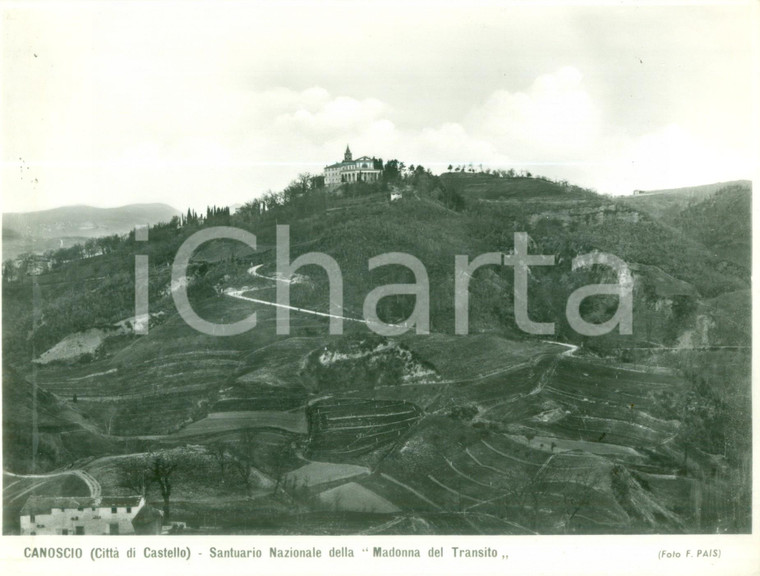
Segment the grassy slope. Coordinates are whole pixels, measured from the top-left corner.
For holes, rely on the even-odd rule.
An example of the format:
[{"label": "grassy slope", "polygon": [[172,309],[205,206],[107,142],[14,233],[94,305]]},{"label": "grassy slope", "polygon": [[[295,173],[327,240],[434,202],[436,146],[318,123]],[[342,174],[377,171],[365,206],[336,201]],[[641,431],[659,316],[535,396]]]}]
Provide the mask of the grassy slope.
[{"label": "grassy slope", "polygon": [[[515,181],[485,195],[522,200],[501,205],[471,203],[468,212],[456,213],[422,197],[391,204],[356,205],[342,212],[291,221],[291,259],[308,251],[326,252],[338,261],[344,274],[345,313],[360,316],[364,295],[378,284],[412,281],[407,271],[393,266],[367,272],[368,258],[390,251],[408,252],[423,261],[430,276],[432,338],[403,337],[404,344],[437,371],[439,378],[464,382],[374,387],[371,378],[342,394],[413,401],[429,413],[403,440],[421,447],[413,460],[406,460],[397,449],[387,458],[367,461],[408,483],[450,513],[478,504],[485,488],[466,479],[484,473],[470,455],[498,470],[507,469],[500,453],[518,454],[529,463],[512,478],[491,477],[496,494],[512,492],[531,478],[530,470],[547,462],[553,452],[530,442],[528,435],[644,448],[641,458],[653,469],[673,469],[675,456],[655,450],[668,424],[649,425],[643,391],[659,381],[649,375],[636,376],[638,418],[654,431],[643,434],[621,400],[620,389],[607,387],[626,373],[612,371],[595,379],[602,384],[586,391],[586,399],[569,397],[596,368],[563,361],[558,368],[551,363],[557,347],[532,342],[514,327],[511,300],[511,268],[485,268],[475,273],[471,286],[471,327],[474,335],[463,339],[445,334],[453,331],[453,255],[510,250],[513,231],[528,231],[535,243],[530,252],[556,254],[559,264],[550,270],[536,270],[531,281],[531,318],[543,320],[563,315],[566,296],[579,285],[606,277],[600,272],[574,277],[568,262],[576,254],[598,249],[644,265],[641,273],[666,288],[718,296],[711,305],[743,315],[733,298],[717,295],[749,286],[745,278],[732,267],[716,272],[718,260],[697,242],[648,218],[638,225],[614,219],[588,223],[542,221],[530,224],[530,214],[547,210],[543,198],[553,198],[555,209],[572,209],[579,202],[552,183]],[[68,399],[79,394],[78,409],[90,413],[95,426],[106,426],[99,416],[110,403],[118,408],[113,424],[115,434],[167,434],[203,417],[220,399],[268,397],[284,390],[297,402],[324,393],[325,388],[302,371],[305,357],[329,343],[325,321],[291,313],[292,338],[275,336],[273,309],[205,292],[196,299],[197,309],[206,319],[230,323],[257,309],[260,325],[245,335],[219,339],[194,332],[169,308],[167,319],[147,336],[122,340],[107,357],[85,365],[53,366],[36,371],[41,386]],[[668,506],[667,495],[646,495],[624,456],[596,455],[583,467],[605,477],[600,516],[573,525],[578,531],[617,529],[632,517],[627,505],[647,512],[635,522],[642,529],[653,524],[657,506]],[[216,247],[200,279],[209,284],[233,285],[244,280],[253,255],[243,253],[239,261],[225,259],[225,251]],[[300,270],[310,281],[293,287],[292,304],[326,311],[328,298],[324,272],[308,267]],[[479,426],[448,416],[455,408],[476,403]],[[43,275],[42,301],[55,308],[61,291]],[[88,268],[88,278],[108,272],[108,259],[77,264],[71,268]],[[408,310],[408,303],[400,299],[382,310],[391,321]],[[271,245],[275,239],[272,225],[255,229],[261,244]],[[561,531],[559,516],[543,519],[543,530]],[[274,254],[265,252],[255,257],[272,271]],[[625,466],[623,485],[611,479],[617,465]],[[77,278],[65,269],[55,274],[77,287]],[[87,306],[88,291],[73,295],[79,306]],[[551,494],[552,477],[546,477],[540,493]],[[490,518],[499,517],[499,507],[483,505]],[[261,465],[271,473],[276,464],[268,455]],[[367,331],[347,323],[346,330],[360,336]],[[393,489],[386,483],[385,497],[394,503]],[[529,516],[527,504],[511,512]],[[666,525],[677,530],[678,521],[669,518]],[[373,474],[366,482],[384,483]],[[590,204],[604,204],[603,199],[591,198]],[[527,193],[525,186],[544,189]],[[168,280],[157,272],[155,282]],[[563,507],[554,501],[555,512]]]},{"label": "grassy slope", "polygon": [[656,217],[661,217],[675,214],[684,209],[690,204],[697,203],[707,199],[723,188],[737,186],[744,188],[751,187],[751,181],[741,180],[740,181],[724,182],[698,186],[661,190],[647,191],[643,194],[625,197],[618,199],[632,207],[648,212]]},{"label": "grassy slope", "polygon": [[751,186],[732,186],[723,188],[704,200],[693,203],[677,214],[670,217],[670,222],[701,243],[722,259],[735,263],[749,270],[751,266]]}]

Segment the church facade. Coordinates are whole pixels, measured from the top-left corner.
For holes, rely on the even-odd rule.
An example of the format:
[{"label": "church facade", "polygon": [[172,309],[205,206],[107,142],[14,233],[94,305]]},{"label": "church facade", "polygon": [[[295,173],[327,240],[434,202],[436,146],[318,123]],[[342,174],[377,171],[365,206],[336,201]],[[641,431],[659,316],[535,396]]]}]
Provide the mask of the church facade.
[{"label": "church facade", "polygon": [[349,183],[362,181],[367,182],[377,181],[382,174],[382,164],[376,160],[367,156],[363,156],[354,160],[349,147],[347,146],[343,161],[325,167],[324,171],[325,181],[325,185],[329,188],[333,188],[339,186],[344,183]]}]

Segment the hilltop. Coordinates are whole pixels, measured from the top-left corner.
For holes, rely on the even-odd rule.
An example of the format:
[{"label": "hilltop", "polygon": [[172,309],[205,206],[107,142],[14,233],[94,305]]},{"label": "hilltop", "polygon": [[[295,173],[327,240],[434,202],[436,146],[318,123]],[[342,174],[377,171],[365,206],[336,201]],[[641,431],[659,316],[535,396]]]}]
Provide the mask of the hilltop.
[{"label": "hilltop", "polygon": [[553,201],[599,202],[598,195],[589,190],[573,185],[566,181],[557,182],[545,178],[522,175],[503,176],[495,173],[482,173],[448,172],[441,175],[441,180],[446,186],[451,188],[468,200],[497,201]]}]

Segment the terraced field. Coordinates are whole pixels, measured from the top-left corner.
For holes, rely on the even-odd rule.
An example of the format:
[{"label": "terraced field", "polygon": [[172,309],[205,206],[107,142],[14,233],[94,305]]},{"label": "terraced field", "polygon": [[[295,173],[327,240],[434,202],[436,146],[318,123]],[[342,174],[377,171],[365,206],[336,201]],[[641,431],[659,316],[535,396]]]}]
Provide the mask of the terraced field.
[{"label": "terraced field", "polygon": [[310,440],[308,450],[311,457],[322,458],[356,456],[372,451],[399,439],[421,417],[421,410],[413,404],[401,401],[339,398],[316,401],[308,406],[307,413]]},{"label": "terraced field", "polygon": [[[421,419],[392,453],[382,460],[376,473],[360,482],[403,509],[425,515],[435,510],[462,513],[475,513],[508,519],[527,531],[602,533],[616,526],[631,525],[636,530],[679,530],[684,524],[684,516],[693,513],[683,501],[682,478],[673,474],[678,466],[678,447],[673,445],[679,423],[658,419],[647,413],[654,401],[653,391],[681,386],[680,380],[662,371],[645,372],[621,369],[582,359],[540,357],[531,365],[478,381],[448,386],[435,405],[439,408]],[[469,399],[480,410],[471,422],[453,417],[446,408]]]},{"label": "terraced field", "polygon": [[[184,508],[203,508],[216,496],[208,479],[217,473],[210,446],[225,444],[233,462],[246,441],[254,465],[245,499],[268,498],[266,506],[360,515],[374,533],[608,533],[629,525],[632,532],[679,531],[695,516],[693,486],[680,475],[679,422],[657,418],[658,391],[676,391],[685,384],[665,370],[644,371],[566,355],[567,348],[546,342],[514,342],[495,335],[406,337],[399,340],[408,355],[425,364],[430,376],[379,383],[372,380],[373,351],[368,351],[353,383],[349,377],[336,386],[327,381],[331,372],[313,373],[308,362],[326,346],[322,322],[291,317],[297,335],[287,338],[274,335],[274,310],[261,309],[257,330],[230,339],[208,338],[170,321],[107,359],[84,366],[39,367],[38,385],[75,405],[96,426],[116,441],[133,439],[172,451],[191,444],[199,470],[186,472],[191,483],[178,494]],[[118,461],[128,455],[99,459],[90,469],[111,490],[120,490]],[[251,310],[249,303],[235,301],[216,310],[228,321]],[[231,502],[245,494],[229,476],[222,495]],[[278,487],[287,498],[277,500]]]},{"label": "terraced field", "polygon": [[[239,397],[235,392],[243,391],[243,396],[278,397],[280,404],[291,408],[303,404],[308,394],[287,358],[307,353],[319,345],[320,337],[297,337],[299,330],[313,330],[315,320],[294,318],[292,324],[296,336],[288,339],[274,335],[274,311],[264,309],[258,312],[259,322],[257,328],[243,335],[224,339],[202,334],[192,329],[181,318],[174,318],[152,330],[148,336],[134,338],[112,356],[83,365],[52,365],[39,368],[34,374],[38,385],[62,399],[76,404],[102,430],[115,436],[159,435],[168,434],[204,416],[217,401]],[[221,297],[203,302],[198,313],[213,321],[229,322],[251,314],[250,306]]]},{"label": "terraced field", "polygon": [[206,418],[190,424],[174,434],[171,438],[182,439],[194,437],[205,437],[247,428],[276,428],[299,434],[307,433],[306,419],[302,412],[264,411],[227,411],[225,412],[210,413]]}]

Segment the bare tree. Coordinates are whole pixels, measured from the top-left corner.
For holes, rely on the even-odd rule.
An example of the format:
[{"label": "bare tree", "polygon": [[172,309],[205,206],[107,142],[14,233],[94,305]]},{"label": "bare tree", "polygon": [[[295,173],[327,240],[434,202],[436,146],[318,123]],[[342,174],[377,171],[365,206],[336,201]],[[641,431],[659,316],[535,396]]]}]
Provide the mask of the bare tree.
[{"label": "bare tree", "polygon": [[233,457],[231,464],[236,473],[243,483],[246,495],[250,495],[251,485],[250,477],[255,464],[255,434],[251,429],[246,429],[241,432],[241,439],[233,449]]},{"label": "bare tree", "polygon": [[569,532],[573,521],[581,511],[587,508],[593,497],[598,480],[598,476],[596,472],[593,468],[589,468],[580,473],[574,475],[574,478],[567,478],[564,483],[562,491],[563,505],[562,511],[563,523],[563,529],[565,533]]},{"label": "bare tree", "polygon": [[150,479],[158,484],[163,501],[164,522],[168,524],[170,517],[170,498],[172,490],[172,476],[178,467],[178,463],[172,457],[165,453],[160,453],[153,456],[150,468]]},{"label": "bare tree", "polygon": [[246,495],[250,495],[250,477],[251,469],[247,462],[237,458],[233,458],[230,462],[230,467],[234,474],[236,475],[243,485]]},{"label": "bare tree", "polygon": [[276,495],[283,483],[283,479],[286,472],[286,461],[281,451],[280,453],[274,455],[272,461],[273,463],[272,470],[275,480],[273,491],[273,495]]},{"label": "bare tree", "polygon": [[111,403],[105,410],[102,415],[103,423],[104,430],[106,434],[110,436],[112,432],[114,420],[118,412],[118,405]]},{"label": "bare tree", "polygon": [[227,465],[229,461],[228,450],[228,445],[223,442],[215,442],[209,446],[209,450],[216,461],[219,468],[222,483],[225,483]]},{"label": "bare tree", "polygon": [[152,474],[144,458],[137,461],[130,461],[120,466],[120,485],[125,488],[138,495],[145,496],[151,482]]}]

